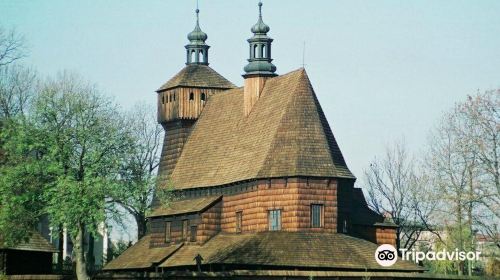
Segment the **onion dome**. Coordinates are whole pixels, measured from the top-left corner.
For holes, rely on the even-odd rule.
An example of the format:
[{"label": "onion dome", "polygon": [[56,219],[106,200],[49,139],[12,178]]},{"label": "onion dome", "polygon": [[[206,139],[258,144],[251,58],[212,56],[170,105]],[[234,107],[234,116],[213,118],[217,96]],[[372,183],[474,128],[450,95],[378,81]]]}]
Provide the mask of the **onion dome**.
[{"label": "onion dome", "polygon": [[258,7],[259,5],[259,18],[257,23],[251,28],[251,32],[255,34],[265,34],[270,31],[270,27],[263,22],[262,17],[262,2],[259,2]]},{"label": "onion dome", "polygon": [[196,25],[193,31],[189,33],[187,37],[190,42],[193,43],[201,42],[204,43],[207,39],[208,37],[206,33],[202,31],[199,25],[199,9],[196,9],[196,17],[197,15]]}]

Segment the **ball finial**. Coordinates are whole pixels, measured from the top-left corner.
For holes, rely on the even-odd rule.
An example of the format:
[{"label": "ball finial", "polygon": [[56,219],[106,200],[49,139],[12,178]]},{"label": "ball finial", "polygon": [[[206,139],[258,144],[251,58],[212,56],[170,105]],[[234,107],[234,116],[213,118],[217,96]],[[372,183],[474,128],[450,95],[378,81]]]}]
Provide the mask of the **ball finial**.
[{"label": "ball finial", "polygon": [[261,1],[259,1],[258,6],[261,7],[263,5]]},{"label": "ball finial", "polygon": [[199,9],[197,9],[194,11],[198,14],[199,13]]}]

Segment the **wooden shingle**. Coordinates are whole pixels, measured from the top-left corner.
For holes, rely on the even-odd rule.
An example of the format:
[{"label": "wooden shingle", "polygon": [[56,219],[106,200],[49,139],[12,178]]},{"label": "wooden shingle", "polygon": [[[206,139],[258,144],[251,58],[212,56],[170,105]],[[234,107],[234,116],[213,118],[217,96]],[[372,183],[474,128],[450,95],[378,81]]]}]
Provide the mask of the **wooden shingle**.
[{"label": "wooden shingle", "polygon": [[232,89],[212,96],[208,101],[185,145],[171,177],[173,184],[176,189],[216,186],[235,182],[262,178],[299,176],[320,177],[354,178],[353,174],[349,171],[304,69],[300,69],[290,73],[267,80],[260,98],[255,104],[247,118],[243,114],[243,88]]},{"label": "wooden shingle", "polygon": [[198,87],[207,88],[230,89],[236,86],[233,84],[217,72],[210,67],[205,65],[195,64],[191,64],[186,66],[172,78],[159,88],[156,92],[160,92],[177,87]]}]

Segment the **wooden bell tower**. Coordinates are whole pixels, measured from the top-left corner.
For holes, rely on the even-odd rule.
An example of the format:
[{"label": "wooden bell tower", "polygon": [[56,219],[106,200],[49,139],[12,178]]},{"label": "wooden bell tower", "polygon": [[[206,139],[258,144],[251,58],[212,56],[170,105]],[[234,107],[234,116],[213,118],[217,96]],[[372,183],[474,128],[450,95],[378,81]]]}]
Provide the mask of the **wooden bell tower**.
[{"label": "wooden bell tower", "polygon": [[165,130],[165,134],[159,169],[159,187],[165,186],[167,178],[171,175],[180,156],[184,145],[190,133],[192,127],[200,115],[206,103],[211,95],[234,87],[234,85],[208,66],[208,51],[210,47],[205,42],[208,38],[207,34],[202,31],[199,24],[199,10],[196,8],[196,24],[194,30],[187,35],[189,42],[186,46],[186,66],[177,74],[163,85],[157,92],[157,120],[162,125]]}]

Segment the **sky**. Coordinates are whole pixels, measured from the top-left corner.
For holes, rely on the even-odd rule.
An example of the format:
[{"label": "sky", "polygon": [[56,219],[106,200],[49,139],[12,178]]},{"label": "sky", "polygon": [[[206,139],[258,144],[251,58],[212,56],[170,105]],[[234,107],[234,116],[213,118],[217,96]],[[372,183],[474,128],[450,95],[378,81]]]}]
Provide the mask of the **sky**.
[{"label": "sky", "polygon": [[[425,150],[430,130],[435,127],[442,115],[469,94],[500,87],[500,1],[444,1],[358,1],[354,0],[336,1],[301,1],[263,0],[263,20],[272,30],[267,34],[273,38],[272,55],[279,75],[301,68],[304,60],[307,73],[349,167],[358,178],[358,186],[362,186],[363,172],[373,158],[383,156],[386,147],[404,138],[409,149],[419,157]],[[196,0],[133,1],[129,0],[86,1],[66,0],[0,0],[0,25],[6,28],[14,28],[26,37],[30,52],[24,63],[34,67],[42,75],[54,75],[63,70],[75,71],[96,84],[126,109],[140,102],[151,104],[151,110],[155,110],[155,90],[185,66],[186,35],[194,29]],[[210,66],[235,84],[241,86],[243,82],[242,73],[248,57],[248,44],[246,40],[251,37],[250,27],[258,20],[257,0],[199,0],[201,28],[208,36]]]}]

